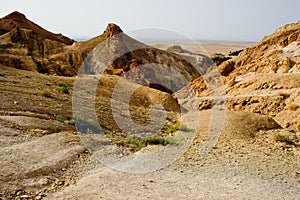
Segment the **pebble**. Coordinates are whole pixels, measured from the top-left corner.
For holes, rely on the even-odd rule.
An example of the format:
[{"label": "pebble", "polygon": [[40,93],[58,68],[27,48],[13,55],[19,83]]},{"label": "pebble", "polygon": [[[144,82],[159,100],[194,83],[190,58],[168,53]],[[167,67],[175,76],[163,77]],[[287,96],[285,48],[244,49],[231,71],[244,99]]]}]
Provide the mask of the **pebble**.
[{"label": "pebble", "polygon": [[39,195],[34,198],[37,200],[43,199],[42,198],[42,196]]}]

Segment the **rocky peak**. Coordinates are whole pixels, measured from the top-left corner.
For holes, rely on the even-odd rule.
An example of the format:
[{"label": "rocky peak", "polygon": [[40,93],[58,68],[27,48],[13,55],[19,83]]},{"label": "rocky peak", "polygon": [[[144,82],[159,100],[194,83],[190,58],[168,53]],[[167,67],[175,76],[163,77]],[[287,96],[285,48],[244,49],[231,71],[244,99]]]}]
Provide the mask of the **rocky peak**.
[{"label": "rocky peak", "polygon": [[104,34],[103,34],[105,38],[110,38],[115,35],[123,32],[119,26],[113,23],[109,23],[104,32]]},{"label": "rocky peak", "polygon": [[41,38],[50,40],[55,41],[69,45],[73,44],[74,40],[71,39],[62,35],[63,34],[55,34],[48,31],[26,18],[26,16],[19,12],[15,11],[10,14],[2,18],[0,18],[0,35],[4,34],[11,31],[16,28],[20,28],[30,30],[41,36]]},{"label": "rocky peak", "polygon": [[26,19],[26,16],[23,14],[17,11],[15,11],[11,13],[3,18],[4,19],[11,19],[15,20],[20,19]]}]

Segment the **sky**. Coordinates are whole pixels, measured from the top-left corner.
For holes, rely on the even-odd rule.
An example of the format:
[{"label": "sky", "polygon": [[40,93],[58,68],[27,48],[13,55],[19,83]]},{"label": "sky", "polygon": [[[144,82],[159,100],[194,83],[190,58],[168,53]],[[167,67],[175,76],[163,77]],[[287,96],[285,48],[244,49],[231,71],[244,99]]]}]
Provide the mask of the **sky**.
[{"label": "sky", "polygon": [[[258,41],[267,35],[271,34],[278,28],[288,23],[296,22],[300,20],[300,0],[184,0],[110,0],[83,0],[25,0],[2,0],[0,4],[0,16],[2,17],[14,11],[22,12],[29,19],[50,31],[56,33],[61,33],[69,37],[77,39],[81,38],[88,39],[103,33],[107,24],[113,22],[120,26],[125,33],[133,30],[147,28],[157,28],[171,30],[179,33],[194,40],[248,41]],[[144,37],[156,37],[151,34],[147,35],[146,31],[143,31]]]}]

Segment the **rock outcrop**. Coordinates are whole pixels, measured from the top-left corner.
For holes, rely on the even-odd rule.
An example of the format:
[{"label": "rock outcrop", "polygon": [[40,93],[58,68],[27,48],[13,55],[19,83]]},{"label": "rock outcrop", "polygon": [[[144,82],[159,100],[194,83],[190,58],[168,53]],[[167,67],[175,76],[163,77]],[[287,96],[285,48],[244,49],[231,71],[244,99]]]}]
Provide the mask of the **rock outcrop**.
[{"label": "rock outcrop", "polygon": [[[231,110],[243,110],[262,114],[271,117],[284,128],[288,128],[296,132],[300,132],[300,120],[299,116],[300,108],[298,97],[300,93],[300,79],[299,75],[300,71],[300,20],[299,22],[283,26],[270,35],[265,37],[258,43],[242,51],[238,56],[223,63],[217,67],[222,77],[227,95],[225,99],[227,108]],[[190,83],[195,92],[198,97],[206,97],[212,95],[207,87],[207,83],[201,77]],[[207,98],[199,101],[198,109],[206,109],[211,108],[211,101]]]},{"label": "rock outcrop", "polygon": [[[122,76],[129,80],[139,84],[144,85],[167,92],[172,93],[180,89],[190,81],[201,75],[201,66],[194,64],[198,61],[194,58],[194,63],[187,59],[181,55],[174,53],[154,48],[136,40],[123,33],[121,29],[116,24],[109,24],[103,35],[99,36],[88,41],[84,42],[78,44],[79,48],[85,53],[93,50],[86,59],[82,73],[87,74],[99,74],[103,73]],[[202,68],[207,67],[203,65]]]},{"label": "rock outcrop", "polygon": [[285,73],[300,72],[300,20],[299,22],[291,24],[286,25],[280,28],[270,35],[265,37],[259,42],[253,46],[248,48],[241,52],[238,56],[234,58],[229,62],[224,62],[220,67],[221,69],[232,68],[232,64],[234,64],[232,72],[230,72],[229,79],[237,76],[246,74],[250,72],[265,73]]},{"label": "rock outcrop", "polygon": [[54,34],[44,29],[30,21],[23,14],[15,12],[0,20],[0,63],[4,65],[20,69],[35,71],[42,73],[66,76],[72,76],[76,75],[77,71],[83,60],[80,51],[74,47],[72,45],[74,41],[60,34]]}]

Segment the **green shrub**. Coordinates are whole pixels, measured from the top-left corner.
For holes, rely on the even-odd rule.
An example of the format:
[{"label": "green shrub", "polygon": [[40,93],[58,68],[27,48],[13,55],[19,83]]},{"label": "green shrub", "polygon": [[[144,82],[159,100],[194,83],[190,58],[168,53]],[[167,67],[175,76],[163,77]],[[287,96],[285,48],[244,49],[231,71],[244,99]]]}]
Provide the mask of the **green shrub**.
[{"label": "green shrub", "polygon": [[145,147],[149,145],[162,145],[164,146],[169,144],[172,142],[172,138],[170,137],[163,137],[158,135],[141,137],[137,136],[129,136],[123,137],[119,135],[113,134],[106,135],[112,142],[113,143],[126,148],[133,152],[136,152]]},{"label": "green shrub", "polygon": [[151,136],[147,137],[143,137],[141,138],[141,142],[147,145],[164,145],[164,146],[171,143],[172,139],[173,138],[168,137],[156,136]]},{"label": "green shrub", "polygon": [[172,133],[176,132],[178,130],[185,131],[189,131],[190,129],[186,126],[188,125],[177,123],[173,125],[168,127],[165,132],[169,134]]},{"label": "green shrub", "polygon": [[274,136],[274,140],[277,142],[280,142],[288,144],[294,144],[294,143],[289,137],[289,136],[278,134]]},{"label": "green shrub", "polygon": [[230,50],[230,53],[227,55],[232,56],[238,56],[241,51],[242,53],[243,49],[235,51],[231,52]]},{"label": "green shrub", "polygon": [[180,125],[181,124],[177,123],[173,125],[168,127],[165,132],[169,134],[172,133],[177,132],[175,131],[179,130]]},{"label": "green shrub", "polygon": [[93,121],[95,120],[90,119],[86,119],[78,115],[74,114],[73,117],[74,122],[76,126],[76,128],[79,132],[86,133],[91,133],[89,132],[95,133],[99,133],[101,130],[97,123],[97,122]]},{"label": "green shrub", "polygon": [[190,131],[190,129],[186,126],[188,125],[182,124],[181,124],[179,128],[179,130],[184,131]]},{"label": "green shrub", "polygon": [[59,121],[60,122],[64,122],[65,120],[65,118],[61,116],[57,115],[55,118],[55,120]]},{"label": "green shrub", "polygon": [[57,91],[62,92],[66,94],[69,94],[69,90],[67,86],[64,84],[59,84],[59,88],[58,86]]},{"label": "green shrub", "polygon": [[45,89],[43,89],[39,94],[39,96],[45,97],[49,97],[47,98],[51,97],[51,92]]},{"label": "green shrub", "polygon": [[222,54],[217,54],[213,56],[212,59],[216,65],[219,65],[223,63],[223,62],[228,60],[232,58],[230,57],[225,56]]}]

